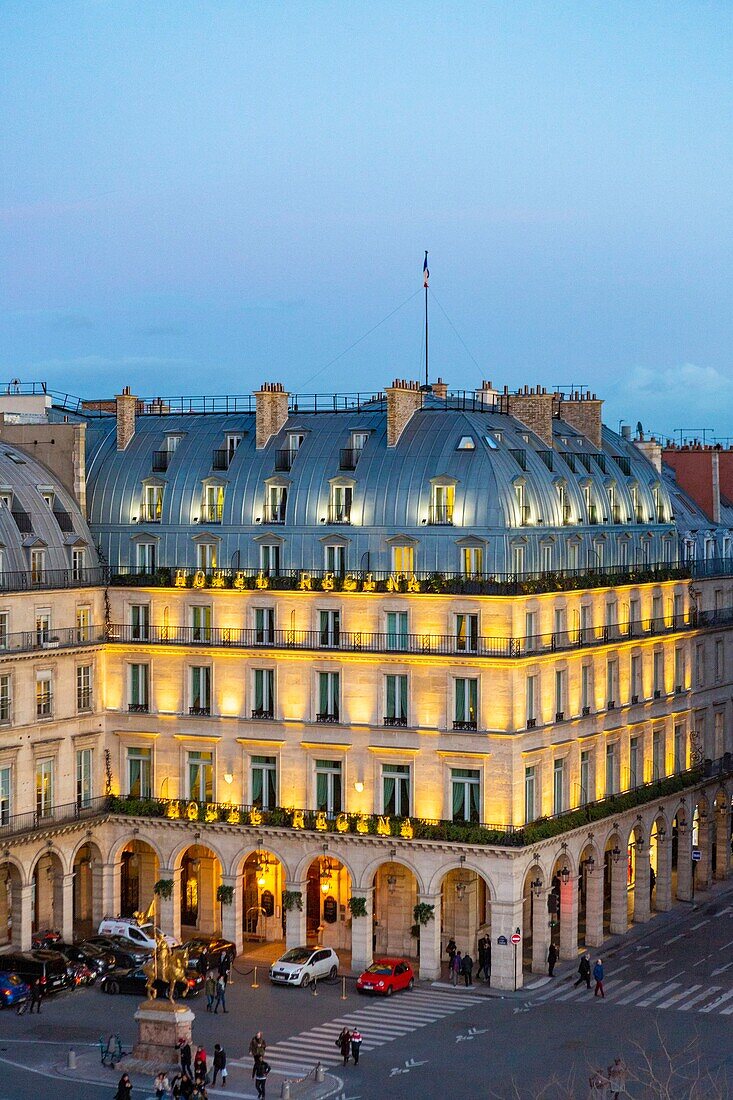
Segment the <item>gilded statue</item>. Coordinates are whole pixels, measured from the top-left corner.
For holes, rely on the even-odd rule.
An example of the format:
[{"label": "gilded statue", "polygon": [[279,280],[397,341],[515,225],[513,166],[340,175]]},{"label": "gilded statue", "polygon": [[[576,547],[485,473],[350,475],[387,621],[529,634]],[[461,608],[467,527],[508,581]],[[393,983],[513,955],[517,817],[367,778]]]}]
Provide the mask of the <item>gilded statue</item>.
[{"label": "gilded statue", "polygon": [[167,997],[170,1002],[174,1002],[176,983],[180,982],[183,987],[182,997],[186,997],[188,992],[187,973],[189,951],[188,947],[172,949],[163,935],[155,932],[156,947],[151,959],[142,967],[147,979],[146,986],[146,993],[149,1000],[156,999],[157,993],[155,981],[168,982],[168,987]]}]

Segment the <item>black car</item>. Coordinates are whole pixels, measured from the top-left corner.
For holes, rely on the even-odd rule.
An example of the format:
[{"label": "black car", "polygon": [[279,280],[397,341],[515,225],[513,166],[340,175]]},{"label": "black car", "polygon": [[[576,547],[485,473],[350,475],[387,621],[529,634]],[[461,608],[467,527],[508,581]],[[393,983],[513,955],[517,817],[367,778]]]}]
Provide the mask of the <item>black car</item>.
[{"label": "black car", "polygon": [[[141,966],[133,968],[116,968],[104,976],[100,983],[100,988],[106,993],[112,995],[120,993],[129,993],[145,996],[147,978]],[[175,997],[182,997],[185,991],[187,997],[196,996],[204,986],[204,979],[195,967],[188,967],[186,983],[176,982]],[[155,981],[155,987],[159,997],[167,996],[168,984],[162,981]]]},{"label": "black car", "polygon": [[72,980],[68,973],[68,962],[61,953],[51,950],[30,950],[28,951],[14,951],[2,956],[3,970],[17,974],[24,981],[31,985],[39,978],[46,995],[70,988]]},{"label": "black car", "polygon": [[139,967],[150,957],[151,953],[145,949],[132,946],[130,942],[120,937],[99,935],[90,937],[79,946],[83,947],[88,944],[94,947],[99,948],[113,957],[115,967],[125,969]]},{"label": "black car", "polygon": [[87,966],[97,978],[117,965],[114,956],[103,948],[89,943],[73,945],[60,942],[55,944],[54,950],[61,952],[71,963],[81,963]]},{"label": "black car", "polygon": [[201,973],[205,973],[208,967],[218,968],[221,957],[224,953],[228,958],[230,966],[236,956],[236,945],[230,941],[221,938],[197,937],[186,942],[183,946],[189,949],[188,959],[190,965],[195,965]]}]

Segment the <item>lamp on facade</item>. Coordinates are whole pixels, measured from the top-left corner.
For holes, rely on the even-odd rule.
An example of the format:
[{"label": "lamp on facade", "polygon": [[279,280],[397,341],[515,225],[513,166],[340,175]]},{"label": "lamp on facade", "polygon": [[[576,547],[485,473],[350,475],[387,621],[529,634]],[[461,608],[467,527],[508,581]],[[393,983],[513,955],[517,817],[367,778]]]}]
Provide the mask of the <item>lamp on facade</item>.
[{"label": "lamp on facade", "polygon": [[357,780],[354,784],[354,788],[357,793],[362,793],[364,790],[364,784],[362,780]]},{"label": "lamp on facade", "polygon": [[591,853],[585,862],[586,864],[586,871],[587,875],[591,875],[593,873],[595,864],[595,859]]},{"label": "lamp on facade", "polygon": [[543,881],[539,876],[530,882],[530,886],[535,897],[539,899],[543,885]]},{"label": "lamp on facade", "polygon": [[231,772],[225,772],[223,776],[225,783],[230,786],[232,785],[234,777]]},{"label": "lamp on facade", "polygon": [[397,876],[393,874],[387,875],[387,885],[388,891],[390,895],[394,895],[396,890],[397,880]]},{"label": "lamp on facade", "polygon": [[618,864],[620,857],[621,851],[617,843],[612,850],[611,853],[614,864]]},{"label": "lamp on facade", "polygon": [[560,870],[560,877],[563,885],[567,885],[570,879],[570,869],[567,864]]}]

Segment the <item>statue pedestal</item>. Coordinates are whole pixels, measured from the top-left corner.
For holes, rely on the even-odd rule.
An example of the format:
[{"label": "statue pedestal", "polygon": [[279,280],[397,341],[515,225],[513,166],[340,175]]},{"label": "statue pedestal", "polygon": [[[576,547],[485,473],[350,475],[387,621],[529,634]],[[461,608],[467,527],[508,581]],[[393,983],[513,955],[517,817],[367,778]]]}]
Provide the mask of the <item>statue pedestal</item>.
[{"label": "statue pedestal", "polygon": [[179,1041],[192,1042],[192,1027],[195,1015],[192,1010],[180,1003],[171,1003],[168,999],[162,999],[148,1000],[139,1005],[135,1018],[138,1023],[138,1039],[131,1056],[133,1060],[154,1064],[161,1069],[176,1065],[179,1060]]}]

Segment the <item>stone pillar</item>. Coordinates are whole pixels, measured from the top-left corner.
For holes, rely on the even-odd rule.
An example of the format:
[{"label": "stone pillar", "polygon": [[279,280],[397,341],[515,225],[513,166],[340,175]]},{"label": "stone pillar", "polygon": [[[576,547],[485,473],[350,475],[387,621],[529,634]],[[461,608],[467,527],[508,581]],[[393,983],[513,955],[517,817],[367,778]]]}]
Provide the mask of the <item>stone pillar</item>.
[{"label": "stone pillar", "polygon": [[[495,901],[492,905],[492,963],[490,984],[492,988],[511,990],[522,988],[523,983],[522,954],[521,942],[515,950],[511,942],[511,936],[518,929],[522,934],[523,907],[522,898],[505,902]],[[507,938],[507,945],[499,945],[498,940],[501,936]]]},{"label": "stone pillar", "polygon": [[61,897],[61,923],[62,941],[69,944],[74,942],[74,912],[73,908],[74,896],[74,883],[75,873],[73,872],[62,876]]},{"label": "stone pillar", "polygon": [[701,857],[697,863],[695,889],[703,891],[709,889],[712,873],[712,827],[710,816],[709,814],[703,819],[699,819],[698,828],[698,841]]},{"label": "stone pillar", "polygon": [[236,945],[237,956],[242,953],[244,944],[243,936],[242,891],[242,879],[240,875],[228,875],[222,877],[221,885],[233,887],[233,898],[231,903],[222,905],[222,936]]},{"label": "stone pillar", "polygon": [[618,862],[614,862],[611,855],[611,907],[610,930],[611,935],[625,934],[628,929],[627,865],[627,851],[622,848]]},{"label": "stone pillar", "polygon": [[90,877],[92,896],[91,911],[91,915],[93,926],[95,933],[104,915],[103,882],[103,865],[100,861],[96,859],[92,861]]},{"label": "stone pillar", "polygon": [[170,897],[166,898],[156,894],[156,907],[158,923],[162,932],[167,935],[171,935],[180,940],[181,936],[181,872],[172,868],[159,868],[159,880],[173,880],[173,889]]},{"label": "stone pillar", "polygon": [[[531,968],[533,973],[546,974],[547,970],[547,958],[550,941],[550,914],[547,907],[548,891],[542,890],[539,897],[533,897],[532,922],[532,961]],[[496,946],[494,937],[492,945],[492,954],[503,949]]]},{"label": "stone pillar", "polygon": [[650,895],[650,868],[649,847],[645,842],[636,846],[633,910],[633,919],[635,923],[647,922],[651,916]]},{"label": "stone pillar", "polygon": [[666,835],[663,839],[657,836],[657,875],[655,891],[655,907],[657,912],[666,912],[672,908],[672,846],[670,840]]},{"label": "stone pillar", "polygon": [[730,815],[727,807],[717,807],[715,811],[715,831],[716,859],[715,878],[720,881],[727,878],[730,872]]},{"label": "stone pillar", "polygon": [[604,896],[604,878],[603,865],[594,867],[593,871],[586,875],[586,916],[585,943],[586,947],[596,947],[602,945],[604,938],[603,916]]},{"label": "stone pillar", "polygon": [[285,883],[285,892],[300,892],[302,909],[295,907],[286,912],[286,945],[287,949],[305,945],[307,933],[306,907],[307,891],[307,880]]},{"label": "stone pillar", "polygon": [[[351,926],[351,967],[353,972],[359,973],[367,968],[371,964],[373,957],[373,887],[359,890],[351,896],[364,897],[366,904],[366,916],[352,917]],[[439,917],[437,924],[440,925]]]},{"label": "stone pillar", "polygon": [[418,902],[434,906],[432,918],[426,924],[420,926],[420,946],[419,979],[439,980],[441,976],[441,911],[442,894],[419,894]]},{"label": "stone pillar", "polygon": [[120,875],[121,863],[105,863],[101,865],[100,872],[101,880],[102,914],[103,918],[112,918],[119,916],[121,907],[121,882]]},{"label": "stone pillar", "polygon": [[561,879],[560,894],[560,932],[559,953],[560,959],[575,959],[578,953],[578,887],[577,876],[572,873],[566,884]]},{"label": "stone pillar", "polygon": [[692,897],[692,835],[689,827],[685,825],[684,829],[678,827],[677,877],[677,899],[681,901],[690,901]]},{"label": "stone pillar", "polygon": [[[20,887],[20,925],[17,936],[17,945],[22,950],[30,950],[32,938],[33,906],[33,899],[34,893],[33,884],[31,883]],[[14,928],[14,939],[16,938]]]}]

